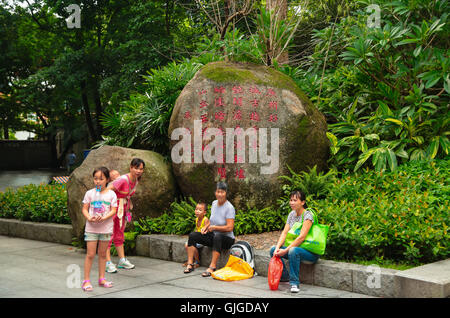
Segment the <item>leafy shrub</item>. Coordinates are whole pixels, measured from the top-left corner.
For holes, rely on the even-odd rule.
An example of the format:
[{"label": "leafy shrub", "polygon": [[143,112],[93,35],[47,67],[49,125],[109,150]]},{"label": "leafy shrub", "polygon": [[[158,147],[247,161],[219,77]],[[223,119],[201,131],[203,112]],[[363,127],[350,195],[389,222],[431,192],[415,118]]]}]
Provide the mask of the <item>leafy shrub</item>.
[{"label": "leafy shrub", "polygon": [[448,41],[450,26],[448,22],[449,2],[444,0],[407,1],[401,0],[395,2],[379,0],[381,27],[371,27],[367,22],[370,14],[365,11],[372,1],[361,1],[360,8],[331,26],[315,32],[313,39],[317,44],[306,66],[296,69],[285,67],[283,71],[293,77],[301,88],[309,93],[310,98],[326,116],[329,124],[328,136],[332,145],[331,164],[341,171],[348,170],[356,171],[368,166],[378,171],[395,170],[400,163],[430,158],[444,158],[450,152],[449,130],[450,116],[448,99],[450,95],[450,63]]},{"label": "leafy shrub", "polygon": [[169,142],[167,137],[170,119],[175,102],[184,87],[200,68],[204,64],[198,59],[185,59],[178,63],[173,62],[159,69],[152,69],[148,76],[144,76],[145,80],[144,84],[147,88],[145,93],[136,93],[130,96],[129,100],[122,102],[119,110],[112,108],[108,109],[101,118],[101,122],[107,133],[101,142],[95,146],[100,146],[104,144],[135,148],[148,149],[167,155],[169,148]]},{"label": "leafy shrub", "polygon": [[15,190],[8,188],[2,193],[0,193],[0,217],[7,218],[15,218],[23,221],[46,222],[68,224],[72,223],[67,211],[67,193],[64,185],[35,185],[31,184],[19,188]]},{"label": "leafy shrub", "polygon": [[282,186],[283,196],[278,200],[281,210],[285,213],[290,212],[289,199],[290,201],[289,195],[294,190],[300,190],[310,199],[322,199],[326,197],[332,186],[334,181],[335,171],[330,170],[326,173],[322,172],[317,173],[317,166],[315,166],[307,172],[296,173],[288,166],[291,176],[280,176],[279,178],[288,182]]},{"label": "leafy shrub", "polygon": [[[168,211],[156,218],[152,218],[148,217],[144,219],[139,220],[134,223],[136,230],[141,234],[176,234],[183,235],[188,234],[195,229],[195,208],[197,203],[190,196],[186,201],[176,202],[172,203]],[[249,208],[245,211],[237,211],[235,219],[234,234],[237,235],[268,232],[281,229],[284,225],[286,216],[283,216],[279,210],[268,207],[261,210],[253,209]],[[211,205],[208,205],[207,217],[210,217],[210,213]]]},{"label": "leafy shrub", "polygon": [[398,261],[407,261],[411,263],[430,262],[449,258],[449,240],[448,235],[449,227],[448,210],[450,194],[449,175],[450,159],[420,162],[413,162],[401,166],[394,172],[385,173],[367,170],[361,173],[336,179],[327,197],[322,200],[312,200],[307,203],[318,212],[319,222],[330,225],[327,248],[325,257],[343,260],[352,260],[388,259]]}]

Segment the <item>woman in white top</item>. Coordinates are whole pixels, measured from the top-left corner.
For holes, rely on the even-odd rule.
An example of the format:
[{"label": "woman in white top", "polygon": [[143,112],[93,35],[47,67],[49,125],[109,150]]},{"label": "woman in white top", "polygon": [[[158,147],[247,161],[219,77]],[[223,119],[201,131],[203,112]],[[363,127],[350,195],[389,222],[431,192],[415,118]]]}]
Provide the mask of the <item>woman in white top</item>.
[{"label": "woman in white top", "polygon": [[[284,228],[277,242],[276,246],[272,246],[270,253],[271,257],[278,256],[283,260],[283,269],[282,280],[289,278],[292,293],[299,292],[299,279],[300,263],[303,261],[307,261],[313,263],[317,262],[319,256],[303,248],[299,247],[305,239],[314,221],[314,217],[312,213],[307,210],[306,197],[302,191],[296,190],[291,192],[290,197],[290,206],[292,210],[288,217]],[[301,222],[303,219],[303,222],[300,234],[289,246],[283,246],[285,242],[286,236],[289,231],[296,222]],[[289,274],[287,271],[283,258],[289,260]]]}]

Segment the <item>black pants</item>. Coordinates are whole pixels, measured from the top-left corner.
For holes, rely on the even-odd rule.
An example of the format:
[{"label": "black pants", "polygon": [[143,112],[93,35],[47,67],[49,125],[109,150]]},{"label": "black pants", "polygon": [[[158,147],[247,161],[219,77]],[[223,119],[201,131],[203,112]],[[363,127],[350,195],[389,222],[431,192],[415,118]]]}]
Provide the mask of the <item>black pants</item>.
[{"label": "black pants", "polygon": [[213,251],[222,252],[220,251],[224,249],[228,249],[235,243],[235,239],[225,235],[221,233],[217,233],[209,232],[206,234],[202,234],[199,232],[191,232],[189,235],[188,246],[193,246],[197,243],[207,246],[212,247]]}]

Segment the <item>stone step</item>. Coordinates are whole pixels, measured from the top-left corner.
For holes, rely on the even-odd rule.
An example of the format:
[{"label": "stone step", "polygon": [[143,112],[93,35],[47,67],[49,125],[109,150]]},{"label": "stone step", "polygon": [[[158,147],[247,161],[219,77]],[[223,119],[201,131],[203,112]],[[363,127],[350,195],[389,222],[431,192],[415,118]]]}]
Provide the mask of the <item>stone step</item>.
[{"label": "stone step", "polygon": [[[300,279],[301,283],[341,290],[379,297],[448,297],[450,293],[450,277],[449,273],[450,259],[404,271],[382,268],[376,265],[368,266],[320,259],[316,264],[300,264]],[[182,263],[187,260],[185,245],[186,239],[176,235],[141,235],[137,237],[136,250],[138,255]],[[267,276],[270,259],[269,250],[255,250],[255,272],[260,276]],[[211,248],[203,247],[200,253],[200,262],[202,266],[208,266],[211,260]],[[228,259],[228,251],[224,251],[221,255],[218,264],[218,268],[225,266]],[[439,272],[433,274],[433,270]]]},{"label": "stone step", "polygon": [[0,218],[0,235],[3,235],[13,237],[17,237],[34,240],[58,243],[63,244],[72,245],[73,231],[72,225],[40,222],[32,222],[13,219],[8,219]]},{"label": "stone step", "polygon": [[450,293],[450,259],[445,260],[421,266],[403,271],[397,274],[397,279],[398,277],[400,287],[399,292],[399,297],[418,298],[442,298],[449,297]]}]

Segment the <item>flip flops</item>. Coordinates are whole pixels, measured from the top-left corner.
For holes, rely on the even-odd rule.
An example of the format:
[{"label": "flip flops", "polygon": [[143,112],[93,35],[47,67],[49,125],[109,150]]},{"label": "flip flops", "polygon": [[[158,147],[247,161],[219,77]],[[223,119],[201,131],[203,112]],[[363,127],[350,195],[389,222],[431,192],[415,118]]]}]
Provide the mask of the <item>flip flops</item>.
[{"label": "flip flops", "polygon": [[[98,283],[100,287],[109,288],[113,287],[113,283],[108,281],[107,282],[105,278],[100,278],[102,279],[99,279]],[[104,281],[104,283],[100,283],[102,282]]]},{"label": "flip flops", "polygon": [[210,272],[206,270],[206,271],[202,273],[202,277],[210,277],[212,273],[213,272],[217,269],[215,268],[209,267],[207,268],[212,270],[212,272]]},{"label": "flip flops", "polygon": [[[93,287],[91,283],[90,284],[90,280],[84,280],[82,283],[82,290],[88,292],[92,291],[93,289]],[[89,284],[86,284],[87,283]]]}]

